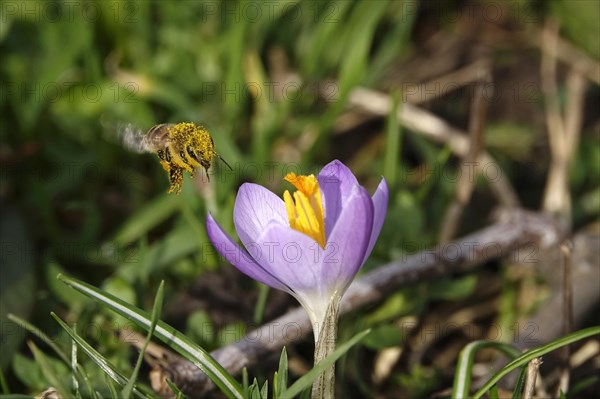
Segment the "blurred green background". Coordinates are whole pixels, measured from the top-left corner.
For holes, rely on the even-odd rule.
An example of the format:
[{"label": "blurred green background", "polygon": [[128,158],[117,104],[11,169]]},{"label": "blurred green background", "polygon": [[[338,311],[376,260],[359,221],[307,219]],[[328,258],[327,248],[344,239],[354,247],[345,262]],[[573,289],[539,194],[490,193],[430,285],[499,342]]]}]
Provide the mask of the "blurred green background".
[{"label": "blurred green background", "polygon": [[[260,183],[279,193],[288,188],[281,179],[289,171],[311,173],[336,157],[350,166],[366,188],[373,190],[383,174],[392,185],[388,220],[366,270],[436,243],[443,216],[454,195],[456,180],[439,175],[456,176],[459,159],[446,147],[398,125],[394,115],[374,116],[348,109],[348,96],[358,85],[388,93],[401,107],[405,87],[457,69],[476,59],[478,35],[499,30],[528,37],[538,33],[547,17],[559,20],[562,36],[597,64],[600,55],[597,1],[555,1],[548,3],[538,1],[487,2],[351,1],[274,1],[270,2],[168,1],[3,1],[0,6],[0,146],[2,225],[1,301],[3,374],[12,391],[39,392],[49,384],[24,343],[26,334],[5,318],[9,311],[30,321],[52,337],[60,331],[48,314],[54,310],[69,322],[77,322],[100,351],[125,370],[131,369],[130,351],[111,334],[125,323],[67,289],[55,279],[61,271],[108,290],[131,303],[149,309],[158,281],[167,280],[167,302],[176,303],[179,294],[200,283],[200,299],[179,313],[167,307],[166,318],[211,349],[224,345],[230,336],[216,333],[220,328],[237,328],[240,336],[248,322],[267,320],[294,303],[273,293],[262,318],[255,308],[257,287],[222,263],[208,243],[203,222],[208,210],[229,230],[233,232],[231,215],[237,188],[245,180]],[[484,44],[494,80],[504,96],[490,106],[485,134],[486,146],[510,179],[523,205],[535,209],[540,208],[549,156],[539,78],[539,47]],[[218,152],[234,167],[232,172],[215,162],[209,183],[201,173],[193,180],[186,175],[182,195],[167,195],[168,179],[154,154],[131,154],[119,144],[115,128],[117,123],[132,123],[146,129],[158,123],[192,121],[205,125],[213,135]],[[586,92],[581,142],[570,172],[573,224],[575,228],[597,219],[599,203],[598,84],[591,84]],[[366,325],[379,325],[401,316],[424,312],[430,301],[466,298],[475,290],[476,278],[449,279],[441,291],[424,288],[401,292],[378,313],[364,314]],[[468,88],[421,102],[421,106],[465,131],[468,127],[470,95]],[[489,224],[495,202],[486,182],[479,180],[464,216],[459,235]],[[389,384],[415,398],[439,388],[430,368],[416,367],[399,371]],[[372,351],[399,343],[386,324],[369,344]],[[347,374],[356,377],[362,395],[378,391],[355,369]],[[205,280],[216,279],[230,295],[209,294]],[[245,304],[236,312],[229,309],[241,300]],[[203,328],[206,321],[216,324],[214,331]],[[68,341],[58,334],[56,341],[67,346]],[[421,170],[438,170],[426,178]]]}]

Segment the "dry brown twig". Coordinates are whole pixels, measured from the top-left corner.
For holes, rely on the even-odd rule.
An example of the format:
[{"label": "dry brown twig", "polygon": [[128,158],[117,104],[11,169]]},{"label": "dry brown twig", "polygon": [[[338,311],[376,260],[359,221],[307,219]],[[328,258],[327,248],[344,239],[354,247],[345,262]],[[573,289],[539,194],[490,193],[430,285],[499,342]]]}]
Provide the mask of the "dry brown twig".
[{"label": "dry brown twig", "polygon": [[[447,144],[452,151],[458,156],[464,157],[468,153],[470,144],[468,134],[452,126],[442,119],[430,112],[409,103],[403,103],[398,109],[398,121],[404,126],[436,142]],[[392,108],[392,101],[390,95],[365,88],[356,88],[350,93],[348,101],[349,105],[357,107],[372,114],[384,116],[389,114]],[[518,207],[519,200],[506,175],[502,173],[495,180],[488,180],[491,188],[501,205],[508,208]],[[480,174],[492,165],[499,170],[499,165],[486,151],[482,151],[476,161],[475,168],[476,173]]]},{"label": "dry brown twig", "polygon": [[[570,66],[572,70],[576,70],[583,76],[590,81],[600,85],[600,63],[590,57],[568,41],[560,37],[556,37],[556,50],[555,54],[557,59]],[[544,34],[538,34],[536,35],[528,35],[527,38],[531,40],[531,43],[541,48],[543,51],[546,44]]]},{"label": "dry brown twig", "polygon": [[403,83],[403,101],[413,104],[418,104],[431,101],[443,96],[448,95],[453,91],[470,84],[477,83],[481,80],[481,73],[483,69],[489,71],[489,61],[486,59],[480,59],[461,68],[435,78],[423,83],[413,85],[408,83]]},{"label": "dry brown twig", "polygon": [[476,181],[475,176],[471,176],[469,172],[471,167],[476,164],[483,146],[485,123],[487,113],[488,103],[484,94],[487,85],[491,80],[489,68],[478,71],[479,80],[475,89],[471,107],[469,129],[469,149],[466,155],[462,158],[461,169],[458,180],[456,184],[455,197],[453,201],[447,209],[444,220],[441,227],[439,241],[441,243],[446,243],[454,236],[459,226],[464,209],[471,197]]},{"label": "dry brown twig", "polygon": [[524,389],[522,397],[524,399],[532,399],[535,389],[540,366],[542,362],[540,358],[537,358],[528,363]]},{"label": "dry brown twig", "polygon": [[[563,293],[563,335],[567,335],[572,332],[574,323],[573,310],[573,279],[571,263],[572,242],[568,240],[561,245],[562,262],[563,284],[562,295]],[[566,393],[568,390],[570,375],[570,370],[569,359],[572,351],[569,344],[562,349],[561,357],[562,365],[560,380],[556,396],[559,397],[561,392]]]},{"label": "dry brown twig", "polygon": [[583,104],[586,82],[582,73],[576,65],[570,70],[567,82],[568,100],[564,115],[560,108],[557,81],[557,68],[559,33],[559,26],[555,21],[549,20],[546,24],[542,32],[541,86],[546,106],[546,120],[552,161],[549,168],[543,202],[543,211],[562,217],[563,221],[568,222],[571,218],[571,202],[568,184],[568,177],[569,167],[578,145],[583,114]]},{"label": "dry brown twig", "polygon": [[[514,49],[534,47],[544,51],[544,47],[547,46],[542,30],[536,29],[514,32],[493,25],[489,25],[487,30],[483,32],[480,38],[487,46],[497,48]],[[567,40],[557,36],[556,41],[556,57],[558,60],[571,68],[579,71],[586,80],[600,85],[600,62],[590,56]]]}]

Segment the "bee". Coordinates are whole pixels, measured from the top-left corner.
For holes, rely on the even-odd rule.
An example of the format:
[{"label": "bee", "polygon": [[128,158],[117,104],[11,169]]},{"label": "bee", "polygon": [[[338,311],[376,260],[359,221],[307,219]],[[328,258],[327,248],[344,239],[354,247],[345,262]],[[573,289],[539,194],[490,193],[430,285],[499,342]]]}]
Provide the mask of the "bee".
[{"label": "bee", "polygon": [[208,171],[214,158],[218,158],[231,170],[230,165],[216,152],[213,140],[209,132],[203,127],[190,122],[176,123],[154,125],[145,134],[142,129],[131,124],[118,126],[118,133],[125,147],[132,151],[139,153],[151,152],[156,153],[164,170],[168,172],[170,183],[169,193],[180,193],[183,181],[183,172],[188,171],[192,177],[194,170],[199,167],[203,167],[209,180]]}]

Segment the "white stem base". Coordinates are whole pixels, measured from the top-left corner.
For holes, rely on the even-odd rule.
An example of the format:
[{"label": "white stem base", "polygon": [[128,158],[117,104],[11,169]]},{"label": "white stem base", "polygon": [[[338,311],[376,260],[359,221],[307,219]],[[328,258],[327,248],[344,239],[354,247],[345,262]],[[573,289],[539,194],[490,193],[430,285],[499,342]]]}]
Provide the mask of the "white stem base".
[{"label": "white stem base", "polygon": [[[315,365],[328,356],[335,350],[336,343],[338,311],[339,305],[339,300],[335,299],[329,303],[323,322],[319,329],[315,329],[319,335],[315,345],[314,360]],[[313,384],[311,399],[333,399],[335,396],[335,365],[331,365],[317,378]]]}]

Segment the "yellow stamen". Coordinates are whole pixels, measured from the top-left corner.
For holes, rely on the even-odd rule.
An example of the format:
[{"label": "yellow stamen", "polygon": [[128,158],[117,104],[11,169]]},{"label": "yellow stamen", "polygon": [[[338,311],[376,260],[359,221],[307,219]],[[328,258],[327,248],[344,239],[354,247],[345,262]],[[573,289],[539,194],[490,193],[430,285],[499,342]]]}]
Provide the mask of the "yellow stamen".
[{"label": "yellow stamen", "polygon": [[289,220],[292,228],[301,232],[313,238],[323,248],[325,248],[325,234],[324,211],[320,189],[318,182],[314,175],[306,176],[302,175],[298,176],[294,173],[290,173],[285,176],[285,180],[291,183],[299,190],[293,193],[293,198],[287,189],[284,193],[284,199]]}]

